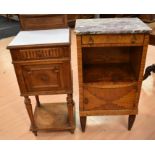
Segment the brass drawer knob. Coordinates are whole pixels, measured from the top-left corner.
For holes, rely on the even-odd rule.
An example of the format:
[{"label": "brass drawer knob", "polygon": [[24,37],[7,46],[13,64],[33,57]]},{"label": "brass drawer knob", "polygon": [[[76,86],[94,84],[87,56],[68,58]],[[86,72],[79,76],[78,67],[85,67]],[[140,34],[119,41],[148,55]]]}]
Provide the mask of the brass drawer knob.
[{"label": "brass drawer knob", "polygon": [[90,45],[94,44],[94,41],[92,37],[90,36],[88,41],[88,45],[89,43]]},{"label": "brass drawer knob", "polygon": [[136,43],[137,38],[136,37],[134,34],[133,37],[131,41],[132,44]]}]

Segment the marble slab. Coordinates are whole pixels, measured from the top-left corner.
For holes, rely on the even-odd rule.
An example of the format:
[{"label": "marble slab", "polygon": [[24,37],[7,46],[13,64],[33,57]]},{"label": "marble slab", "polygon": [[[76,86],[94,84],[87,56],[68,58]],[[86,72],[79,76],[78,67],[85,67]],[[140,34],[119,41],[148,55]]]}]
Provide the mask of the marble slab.
[{"label": "marble slab", "polygon": [[61,44],[59,43],[65,44],[70,43],[70,37],[69,28],[65,28],[63,29],[57,29],[45,30],[41,30],[25,31],[20,31],[17,35],[8,46],[8,48],[14,46],[24,46],[29,45],[52,44]]},{"label": "marble slab", "polygon": [[114,34],[137,33],[149,33],[151,30],[151,28],[149,27],[143,22],[138,18],[104,18],[100,18],[96,19],[80,19],[76,20],[76,22],[75,31],[77,35],[86,34]]}]

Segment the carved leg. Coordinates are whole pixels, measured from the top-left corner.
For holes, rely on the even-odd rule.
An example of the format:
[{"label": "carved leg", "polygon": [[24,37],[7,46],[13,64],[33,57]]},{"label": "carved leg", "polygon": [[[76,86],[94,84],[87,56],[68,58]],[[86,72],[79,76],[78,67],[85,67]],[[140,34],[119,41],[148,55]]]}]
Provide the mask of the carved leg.
[{"label": "carved leg", "polygon": [[86,123],[87,117],[85,116],[81,116],[80,119],[81,126],[82,130],[82,132],[85,132]]},{"label": "carved leg", "polygon": [[41,105],[39,100],[39,96],[37,95],[35,96],[37,105],[39,108]]},{"label": "carved leg", "polygon": [[134,123],[136,116],[137,115],[129,115],[128,122],[128,130],[132,130],[131,129]]},{"label": "carved leg", "polygon": [[[68,114],[69,118],[68,116],[69,120],[69,122],[71,127],[74,127],[74,119],[73,108],[74,104],[72,94],[67,94],[67,102]],[[70,132],[73,133],[74,133],[74,129],[71,129]]]},{"label": "carved leg", "polygon": [[31,101],[29,97],[27,96],[25,96],[25,101],[24,102],[29,116],[31,123],[31,129],[35,136],[37,136],[37,131],[34,119],[32,108]]},{"label": "carved leg", "polygon": [[143,80],[144,80],[149,76],[151,75],[151,72],[155,73],[155,64],[152,65],[147,67],[144,74]]}]

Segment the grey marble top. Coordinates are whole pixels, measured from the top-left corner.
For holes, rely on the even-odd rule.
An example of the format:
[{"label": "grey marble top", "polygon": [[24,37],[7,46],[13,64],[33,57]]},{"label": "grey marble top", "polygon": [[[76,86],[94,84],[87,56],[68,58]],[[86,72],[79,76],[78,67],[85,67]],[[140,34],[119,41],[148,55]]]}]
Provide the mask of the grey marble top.
[{"label": "grey marble top", "polygon": [[76,22],[75,31],[77,35],[86,34],[119,34],[124,33],[122,34],[129,33],[149,33],[151,30],[151,28],[149,27],[138,18],[104,18],[99,18],[97,19],[80,19],[76,20]]}]

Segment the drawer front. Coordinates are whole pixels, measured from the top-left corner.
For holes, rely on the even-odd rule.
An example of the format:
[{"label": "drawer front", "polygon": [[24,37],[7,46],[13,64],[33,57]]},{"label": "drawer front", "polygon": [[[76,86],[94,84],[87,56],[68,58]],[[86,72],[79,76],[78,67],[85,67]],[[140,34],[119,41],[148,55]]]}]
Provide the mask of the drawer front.
[{"label": "drawer front", "polygon": [[82,44],[86,44],[90,45],[97,44],[143,44],[144,36],[143,34],[125,35],[127,34],[118,35],[120,34],[116,35],[118,34],[114,35],[108,35],[104,34],[106,35],[86,35],[82,36]]},{"label": "drawer front", "polygon": [[12,50],[11,53],[13,60],[13,61],[30,60],[36,60],[55,58],[63,58],[70,57],[70,50],[68,46],[63,46],[65,47],[57,47],[41,48],[34,48],[20,49]]},{"label": "drawer front", "polygon": [[19,65],[19,64],[14,68],[18,69],[18,71],[16,70],[17,75],[20,88],[22,94],[28,93],[49,91],[66,91],[71,90],[71,81],[70,70],[70,66],[69,62],[60,62],[62,63],[44,64],[37,64]]},{"label": "drawer front", "polygon": [[132,109],[134,108],[137,94],[137,87],[135,86],[127,86],[129,87],[115,88],[102,88],[88,87],[84,87],[84,102],[83,100],[84,106],[84,110],[119,110],[128,109]]}]

